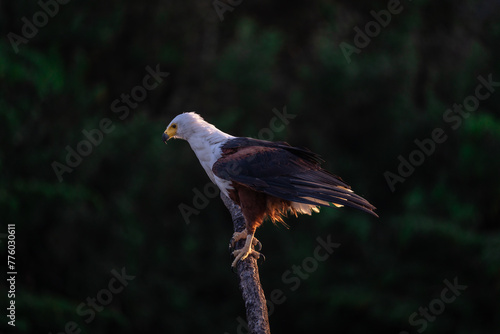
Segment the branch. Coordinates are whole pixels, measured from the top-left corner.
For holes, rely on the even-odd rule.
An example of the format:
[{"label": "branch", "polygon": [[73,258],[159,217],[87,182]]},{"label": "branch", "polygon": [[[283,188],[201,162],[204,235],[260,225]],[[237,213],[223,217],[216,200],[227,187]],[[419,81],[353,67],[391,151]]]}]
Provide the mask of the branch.
[{"label": "branch", "polygon": [[[270,334],[269,322],[268,317],[268,312],[264,292],[261,286],[258,270],[257,260],[254,257],[250,256],[243,261],[239,261],[237,265],[237,273],[239,277],[239,284],[243,299],[245,303],[248,327],[250,334]],[[246,228],[245,220],[239,206],[238,206],[225,195],[221,191],[221,198],[231,215],[235,232],[240,232]],[[245,240],[238,242],[235,248],[241,248]]]}]

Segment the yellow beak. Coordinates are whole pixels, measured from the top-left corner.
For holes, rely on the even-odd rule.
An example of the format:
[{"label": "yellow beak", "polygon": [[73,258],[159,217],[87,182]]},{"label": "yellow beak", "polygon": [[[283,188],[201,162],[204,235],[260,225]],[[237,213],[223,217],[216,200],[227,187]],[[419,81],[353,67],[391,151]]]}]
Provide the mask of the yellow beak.
[{"label": "yellow beak", "polygon": [[177,129],[170,126],[166,131],[165,129],[163,136],[162,134],[162,139],[165,143],[170,139],[176,135]]}]

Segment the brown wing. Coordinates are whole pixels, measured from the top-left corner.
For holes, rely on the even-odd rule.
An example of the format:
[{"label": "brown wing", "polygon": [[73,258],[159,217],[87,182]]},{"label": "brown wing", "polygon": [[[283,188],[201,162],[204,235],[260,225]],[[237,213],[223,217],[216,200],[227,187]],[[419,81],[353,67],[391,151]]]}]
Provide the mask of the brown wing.
[{"label": "brown wing", "polygon": [[327,206],[331,203],[353,207],[377,216],[374,212],[375,207],[363,198],[353,193],[348,185],[338,177],[321,168],[319,156],[307,150],[292,147],[285,143],[275,143],[256,140],[249,138],[237,138],[230,141],[222,147],[223,155],[214,165],[212,169],[215,175],[221,178],[243,184],[255,190],[289,201],[314,205]]}]

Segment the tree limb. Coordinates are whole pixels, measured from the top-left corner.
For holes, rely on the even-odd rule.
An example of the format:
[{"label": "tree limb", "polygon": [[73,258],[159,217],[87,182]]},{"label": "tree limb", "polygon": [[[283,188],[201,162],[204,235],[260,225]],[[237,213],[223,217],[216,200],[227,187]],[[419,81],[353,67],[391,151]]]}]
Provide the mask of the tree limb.
[{"label": "tree limb", "polygon": [[[258,270],[257,260],[254,257],[250,256],[243,261],[239,261],[237,265],[237,272],[239,279],[239,284],[243,299],[245,304],[246,310],[247,321],[250,334],[270,334],[270,330],[268,316],[268,312],[264,292],[261,286]],[[239,206],[238,206],[225,195],[221,192],[221,198],[231,215],[235,232],[243,231],[246,227],[245,220]],[[240,241],[234,248],[241,248],[244,242]]]}]

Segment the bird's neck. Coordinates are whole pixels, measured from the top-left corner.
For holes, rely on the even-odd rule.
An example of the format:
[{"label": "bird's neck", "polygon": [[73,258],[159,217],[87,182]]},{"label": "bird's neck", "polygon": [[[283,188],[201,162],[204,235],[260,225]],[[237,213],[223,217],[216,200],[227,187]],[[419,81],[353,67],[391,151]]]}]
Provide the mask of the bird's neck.
[{"label": "bird's neck", "polygon": [[199,127],[191,134],[187,140],[193,149],[193,150],[202,149],[202,150],[212,146],[216,145],[229,139],[234,137],[218,129],[214,126],[208,123],[203,126]]},{"label": "bird's neck", "polygon": [[212,181],[214,181],[214,177],[212,171],[213,164],[221,157],[222,153],[221,146],[225,141],[234,137],[221,131],[215,127],[209,124],[210,126],[201,127],[194,132],[187,140],[192,148],[201,164]]}]

